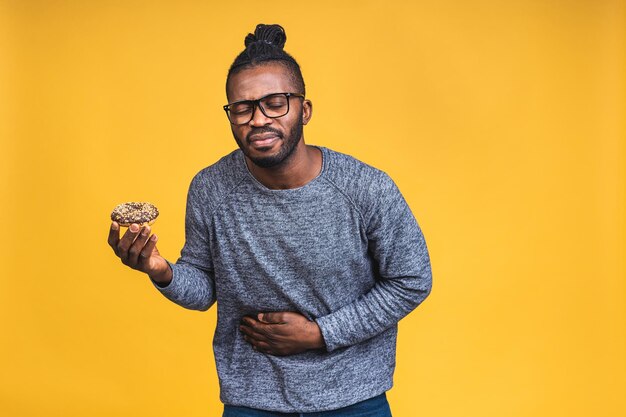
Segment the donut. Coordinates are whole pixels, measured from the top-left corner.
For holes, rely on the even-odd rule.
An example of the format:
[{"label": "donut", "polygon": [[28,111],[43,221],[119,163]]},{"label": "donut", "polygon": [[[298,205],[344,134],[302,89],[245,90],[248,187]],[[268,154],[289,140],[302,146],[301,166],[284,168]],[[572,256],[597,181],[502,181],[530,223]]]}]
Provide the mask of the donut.
[{"label": "donut", "polygon": [[128,227],[134,223],[140,225],[138,226],[152,225],[160,213],[157,208],[153,204],[146,202],[126,202],[115,207],[111,215],[111,220],[116,222],[121,226]]}]

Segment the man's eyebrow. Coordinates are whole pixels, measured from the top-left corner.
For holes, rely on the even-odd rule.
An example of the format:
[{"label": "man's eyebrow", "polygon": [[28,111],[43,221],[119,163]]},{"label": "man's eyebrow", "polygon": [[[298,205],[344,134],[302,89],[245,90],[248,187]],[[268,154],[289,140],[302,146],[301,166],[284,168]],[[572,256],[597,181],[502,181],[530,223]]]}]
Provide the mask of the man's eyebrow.
[{"label": "man's eyebrow", "polygon": [[237,103],[248,102],[255,101],[252,99],[238,99],[236,100],[230,101],[226,104],[231,105]]},{"label": "man's eyebrow", "polygon": [[255,98],[244,98],[236,100],[231,101],[227,104],[241,103],[239,102],[254,101],[258,100],[277,94],[282,94],[283,92],[281,91],[279,92],[273,92],[267,93],[259,97]]}]

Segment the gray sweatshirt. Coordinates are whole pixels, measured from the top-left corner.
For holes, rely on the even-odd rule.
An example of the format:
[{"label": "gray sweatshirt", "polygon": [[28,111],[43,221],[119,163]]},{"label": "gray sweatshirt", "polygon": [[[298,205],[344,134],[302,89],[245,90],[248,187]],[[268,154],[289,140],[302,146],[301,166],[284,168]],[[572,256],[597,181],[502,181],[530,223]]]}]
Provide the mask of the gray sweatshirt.
[{"label": "gray sweatshirt", "polygon": [[[213,345],[220,386],[220,398],[224,404],[284,412],[315,412],[339,408],[376,396],[391,388],[394,369],[397,322],[425,299],[431,290],[431,270],[428,252],[421,230],[400,192],[387,174],[346,155],[321,147],[323,158],[322,172],[301,188],[282,190],[267,189],[248,172],[242,151],[237,150],[199,172],[190,183],[186,213],[186,241],[176,264],[172,264],[173,278],[167,287],[154,286],[168,299],[188,309],[206,310],[217,300],[217,322]],[[318,323],[327,349],[280,357],[256,352],[243,338],[238,326],[242,316],[267,311],[295,311]]]}]

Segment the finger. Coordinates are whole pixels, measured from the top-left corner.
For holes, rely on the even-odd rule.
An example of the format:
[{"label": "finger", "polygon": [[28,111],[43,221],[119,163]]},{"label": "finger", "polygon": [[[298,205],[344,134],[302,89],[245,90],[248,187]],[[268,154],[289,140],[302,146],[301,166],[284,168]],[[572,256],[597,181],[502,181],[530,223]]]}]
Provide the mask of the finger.
[{"label": "finger", "polygon": [[263,344],[263,343],[267,344],[267,342],[261,340],[255,339],[249,336],[245,335],[243,335],[243,339],[248,343],[254,346],[258,346],[259,344]]},{"label": "finger", "polygon": [[111,246],[113,250],[116,254],[117,256],[117,245],[119,241],[119,224],[116,222],[112,222],[109,232],[107,243]]},{"label": "finger", "polygon": [[136,237],[140,229],[137,224],[132,224],[125,233],[120,240],[117,245],[118,255],[122,260],[122,262],[127,263],[129,249]]},{"label": "finger", "polygon": [[134,266],[138,263],[139,256],[150,236],[150,231],[151,231],[149,226],[143,226],[140,231],[139,234],[129,249],[128,262],[129,265]]},{"label": "finger", "polygon": [[244,340],[249,344],[251,345],[253,349],[264,353],[268,353],[272,350],[272,346],[267,341],[255,339],[255,338],[245,335],[243,335]]},{"label": "finger", "polygon": [[243,325],[242,324],[239,328],[242,333],[244,334],[244,338],[247,337],[256,340],[268,340],[267,336],[263,333],[257,332],[255,331],[250,327]]},{"label": "finger", "polygon": [[152,254],[156,246],[157,241],[158,239],[157,235],[152,235],[141,251],[140,253],[140,257],[139,261],[141,262],[147,260]]},{"label": "finger", "polygon": [[248,316],[244,316],[241,321],[241,324],[251,327],[251,328],[258,329],[264,325],[265,324],[261,323],[253,318]]},{"label": "finger", "polygon": [[249,317],[244,317],[241,322],[241,325],[250,332],[267,337],[268,333],[268,325],[259,322]]},{"label": "finger", "polygon": [[253,349],[264,353],[270,353],[273,351],[273,347],[268,343],[264,341],[262,341],[256,340],[247,336],[244,336],[244,340],[250,344],[250,346],[251,344]]},{"label": "finger", "polygon": [[264,353],[271,354],[272,354],[273,350],[273,348],[268,344],[264,342],[260,342],[259,341],[251,343],[254,349]]}]

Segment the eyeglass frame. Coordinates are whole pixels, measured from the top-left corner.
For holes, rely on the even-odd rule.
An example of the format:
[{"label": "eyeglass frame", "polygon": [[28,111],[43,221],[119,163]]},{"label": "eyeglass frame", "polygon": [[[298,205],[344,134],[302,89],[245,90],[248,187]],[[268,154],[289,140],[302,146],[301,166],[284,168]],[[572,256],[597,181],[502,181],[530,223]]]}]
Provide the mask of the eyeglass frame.
[{"label": "eyeglass frame", "polygon": [[[230,123],[237,126],[241,126],[249,123],[254,117],[257,108],[259,108],[264,116],[273,119],[275,119],[286,116],[290,110],[290,97],[297,97],[305,99],[305,95],[297,93],[283,92],[281,93],[271,93],[264,96],[258,99],[254,100],[242,100],[230,103],[223,106],[225,112]],[[260,106],[260,102],[266,98],[275,95],[284,95],[287,99],[287,110],[284,115],[278,116],[270,116],[266,114],[262,106]],[[242,103],[252,103],[252,110],[251,115],[249,120],[243,123],[234,123],[230,118],[230,106]]]}]

